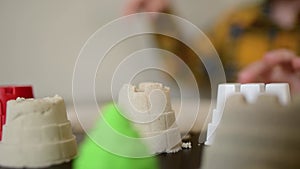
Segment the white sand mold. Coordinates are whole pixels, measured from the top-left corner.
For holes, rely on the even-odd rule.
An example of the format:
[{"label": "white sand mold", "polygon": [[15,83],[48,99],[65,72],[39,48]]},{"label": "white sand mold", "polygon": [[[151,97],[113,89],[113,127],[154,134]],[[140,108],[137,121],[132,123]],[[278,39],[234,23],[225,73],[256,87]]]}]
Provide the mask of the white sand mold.
[{"label": "white sand mold", "polygon": [[235,94],[242,94],[247,102],[250,104],[254,104],[256,101],[257,97],[258,97],[263,94],[274,95],[278,98],[279,102],[283,105],[287,105],[291,100],[291,98],[289,84],[285,83],[272,83],[268,84],[260,83],[252,83],[246,84],[232,83],[229,83],[225,84],[219,84],[218,89],[217,102],[216,107],[213,111],[211,124],[210,122],[208,125],[207,134],[207,138],[205,142],[205,145],[212,145],[216,135],[216,130],[222,118],[223,113],[226,100],[231,96]]},{"label": "white sand mold", "polygon": [[171,153],[181,150],[181,138],[179,129],[176,123],[175,113],[172,109],[170,98],[170,89],[166,87],[159,83],[141,83],[138,87],[128,84],[124,85],[120,91],[119,96],[118,104],[123,114],[126,118],[130,120],[140,133],[143,138],[148,145],[150,153],[154,154],[159,153],[167,152]]},{"label": "white sand mold", "polygon": [[3,127],[2,141],[0,143],[0,165],[7,167],[22,168],[26,167],[30,168],[45,167],[70,161],[77,155],[77,145],[75,137],[72,133],[71,125],[67,117],[66,109],[64,101],[61,97],[56,95],[57,96],[38,99],[28,99],[20,98],[13,100],[7,102],[7,112],[6,123]]}]

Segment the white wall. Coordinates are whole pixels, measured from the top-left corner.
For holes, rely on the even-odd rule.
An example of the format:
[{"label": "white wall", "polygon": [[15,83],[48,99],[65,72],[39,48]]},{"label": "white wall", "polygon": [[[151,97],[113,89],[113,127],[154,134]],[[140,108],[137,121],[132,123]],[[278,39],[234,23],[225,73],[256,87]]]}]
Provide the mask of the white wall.
[{"label": "white wall", "polygon": [[[23,0],[0,0],[0,85],[9,84],[33,84],[36,97],[50,96],[56,94],[62,95],[67,100],[71,100],[72,84],[72,75],[75,62],[81,48],[90,35],[103,25],[119,17],[121,13],[124,0]],[[177,10],[179,15],[189,20],[201,28],[207,27],[221,13],[233,5],[237,5],[254,0],[174,0],[174,6]],[[135,43],[134,45],[118,48],[118,53],[134,51],[138,44],[143,46],[143,43]],[[108,92],[102,93],[97,94],[107,96]]]}]

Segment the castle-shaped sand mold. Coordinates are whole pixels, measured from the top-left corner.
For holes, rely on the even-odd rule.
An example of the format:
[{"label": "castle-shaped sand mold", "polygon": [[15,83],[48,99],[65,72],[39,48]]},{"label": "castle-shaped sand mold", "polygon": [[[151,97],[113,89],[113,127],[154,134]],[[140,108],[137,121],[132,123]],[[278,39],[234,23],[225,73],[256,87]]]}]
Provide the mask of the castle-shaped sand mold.
[{"label": "castle-shaped sand mold", "polygon": [[77,148],[75,136],[73,136],[70,122],[67,118],[66,109],[64,101],[60,96],[56,96],[52,97],[48,97],[40,99],[30,99],[18,98],[15,100],[11,100],[7,102],[7,107],[6,122],[3,128],[2,142],[0,142],[0,166],[18,168],[28,168],[45,167],[70,161],[77,154]]},{"label": "castle-shaped sand mold", "polygon": [[159,83],[140,83],[138,87],[128,84],[124,85],[120,91],[119,96],[118,104],[124,116],[132,122],[132,123],[137,129],[145,140],[145,141],[149,146],[150,152],[154,154],[156,153],[169,152],[178,152],[181,148],[181,138],[179,129],[176,124],[176,120],[174,110],[172,110],[170,99],[170,88],[166,87]]}]

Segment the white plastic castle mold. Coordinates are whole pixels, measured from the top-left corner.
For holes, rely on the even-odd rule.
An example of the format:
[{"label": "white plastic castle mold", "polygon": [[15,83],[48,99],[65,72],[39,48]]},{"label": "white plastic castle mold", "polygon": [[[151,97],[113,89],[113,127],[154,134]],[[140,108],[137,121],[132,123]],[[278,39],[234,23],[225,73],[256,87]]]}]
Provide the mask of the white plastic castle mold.
[{"label": "white plastic castle mold", "polygon": [[13,100],[7,102],[7,112],[6,123],[3,127],[3,135],[2,140],[0,143],[0,166],[18,168],[30,168],[45,167],[70,161],[76,156],[77,150],[77,146],[75,137],[72,133],[71,125],[67,117],[64,101],[60,96],[54,96],[41,99],[26,99],[20,98]]},{"label": "white plastic castle mold", "polygon": [[256,169],[260,168],[269,169],[273,168],[280,169],[292,168],[294,169],[300,169],[300,145],[300,135],[296,133],[300,130],[300,116],[299,112],[300,108],[300,97],[296,96],[286,105],[282,104],[276,95],[272,94],[262,94],[258,96],[255,103],[249,103],[242,94],[238,94],[227,99],[222,120],[218,127],[216,136],[214,142],[205,152],[201,158],[201,169],[241,169],[239,168]]},{"label": "white plastic castle mold", "polygon": [[175,113],[172,109],[170,99],[170,88],[166,87],[159,83],[141,83],[138,87],[128,84],[124,85],[120,91],[119,96],[118,105],[122,113],[126,118],[130,120],[140,133],[145,141],[149,146],[150,151],[152,154],[164,152],[175,152],[181,150],[181,138],[179,129],[176,123]]},{"label": "white plastic castle mold", "polygon": [[290,94],[289,85],[286,83],[273,83],[265,85],[266,84],[260,83],[241,84],[237,83],[231,83],[226,84],[220,84],[218,87],[218,91],[216,107],[213,111],[211,123],[208,124],[206,142],[205,140],[205,145],[209,145],[213,144],[213,141],[215,137],[216,131],[217,128],[222,118],[223,113],[225,104],[227,98],[237,93],[242,94],[248,103],[255,103],[256,100],[259,95],[264,94],[276,95],[282,105],[286,105],[290,102],[291,98]]},{"label": "white plastic castle mold", "polygon": [[265,84],[261,83],[254,83],[252,84],[242,84],[240,90],[240,91],[245,97],[247,101],[247,102],[252,103],[254,103],[256,100],[258,95],[263,92],[265,91]]},{"label": "white plastic castle mold", "polygon": [[277,95],[281,104],[286,105],[291,101],[290,90],[289,85],[286,83],[270,83],[272,84],[267,84],[266,87],[266,92],[272,94]]}]

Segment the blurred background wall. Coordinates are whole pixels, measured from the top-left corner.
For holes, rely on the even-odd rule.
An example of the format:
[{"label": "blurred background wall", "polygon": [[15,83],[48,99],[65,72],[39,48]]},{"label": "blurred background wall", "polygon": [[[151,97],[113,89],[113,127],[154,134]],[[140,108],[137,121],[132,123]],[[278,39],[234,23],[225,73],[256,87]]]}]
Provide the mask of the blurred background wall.
[{"label": "blurred background wall", "polygon": [[[111,21],[121,16],[123,5],[125,0],[25,0],[0,0],[0,85],[21,84],[32,84],[34,87],[35,96],[38,97],[50,96],[56,94],[63,96],[68,102],[72,100],[72,76],[77,57],[82,47],[86,41],[97,29]],[[236,6],[255,1],[253,0],[173,0],[176,14],[187,19],[202,29],[207,29],[215,20],[219,16],[225,11]],[[114,50],[112,55],[125,56],[146,44],[148,41],[144,39],[138,39],[131,45],[122,45]],[[110,91],[108,86],[102,86],[107,89],[96,94],[105,97],[109,95]],[[104,78],[99,80],[100,86],[102,81],[107,80]]]}]

